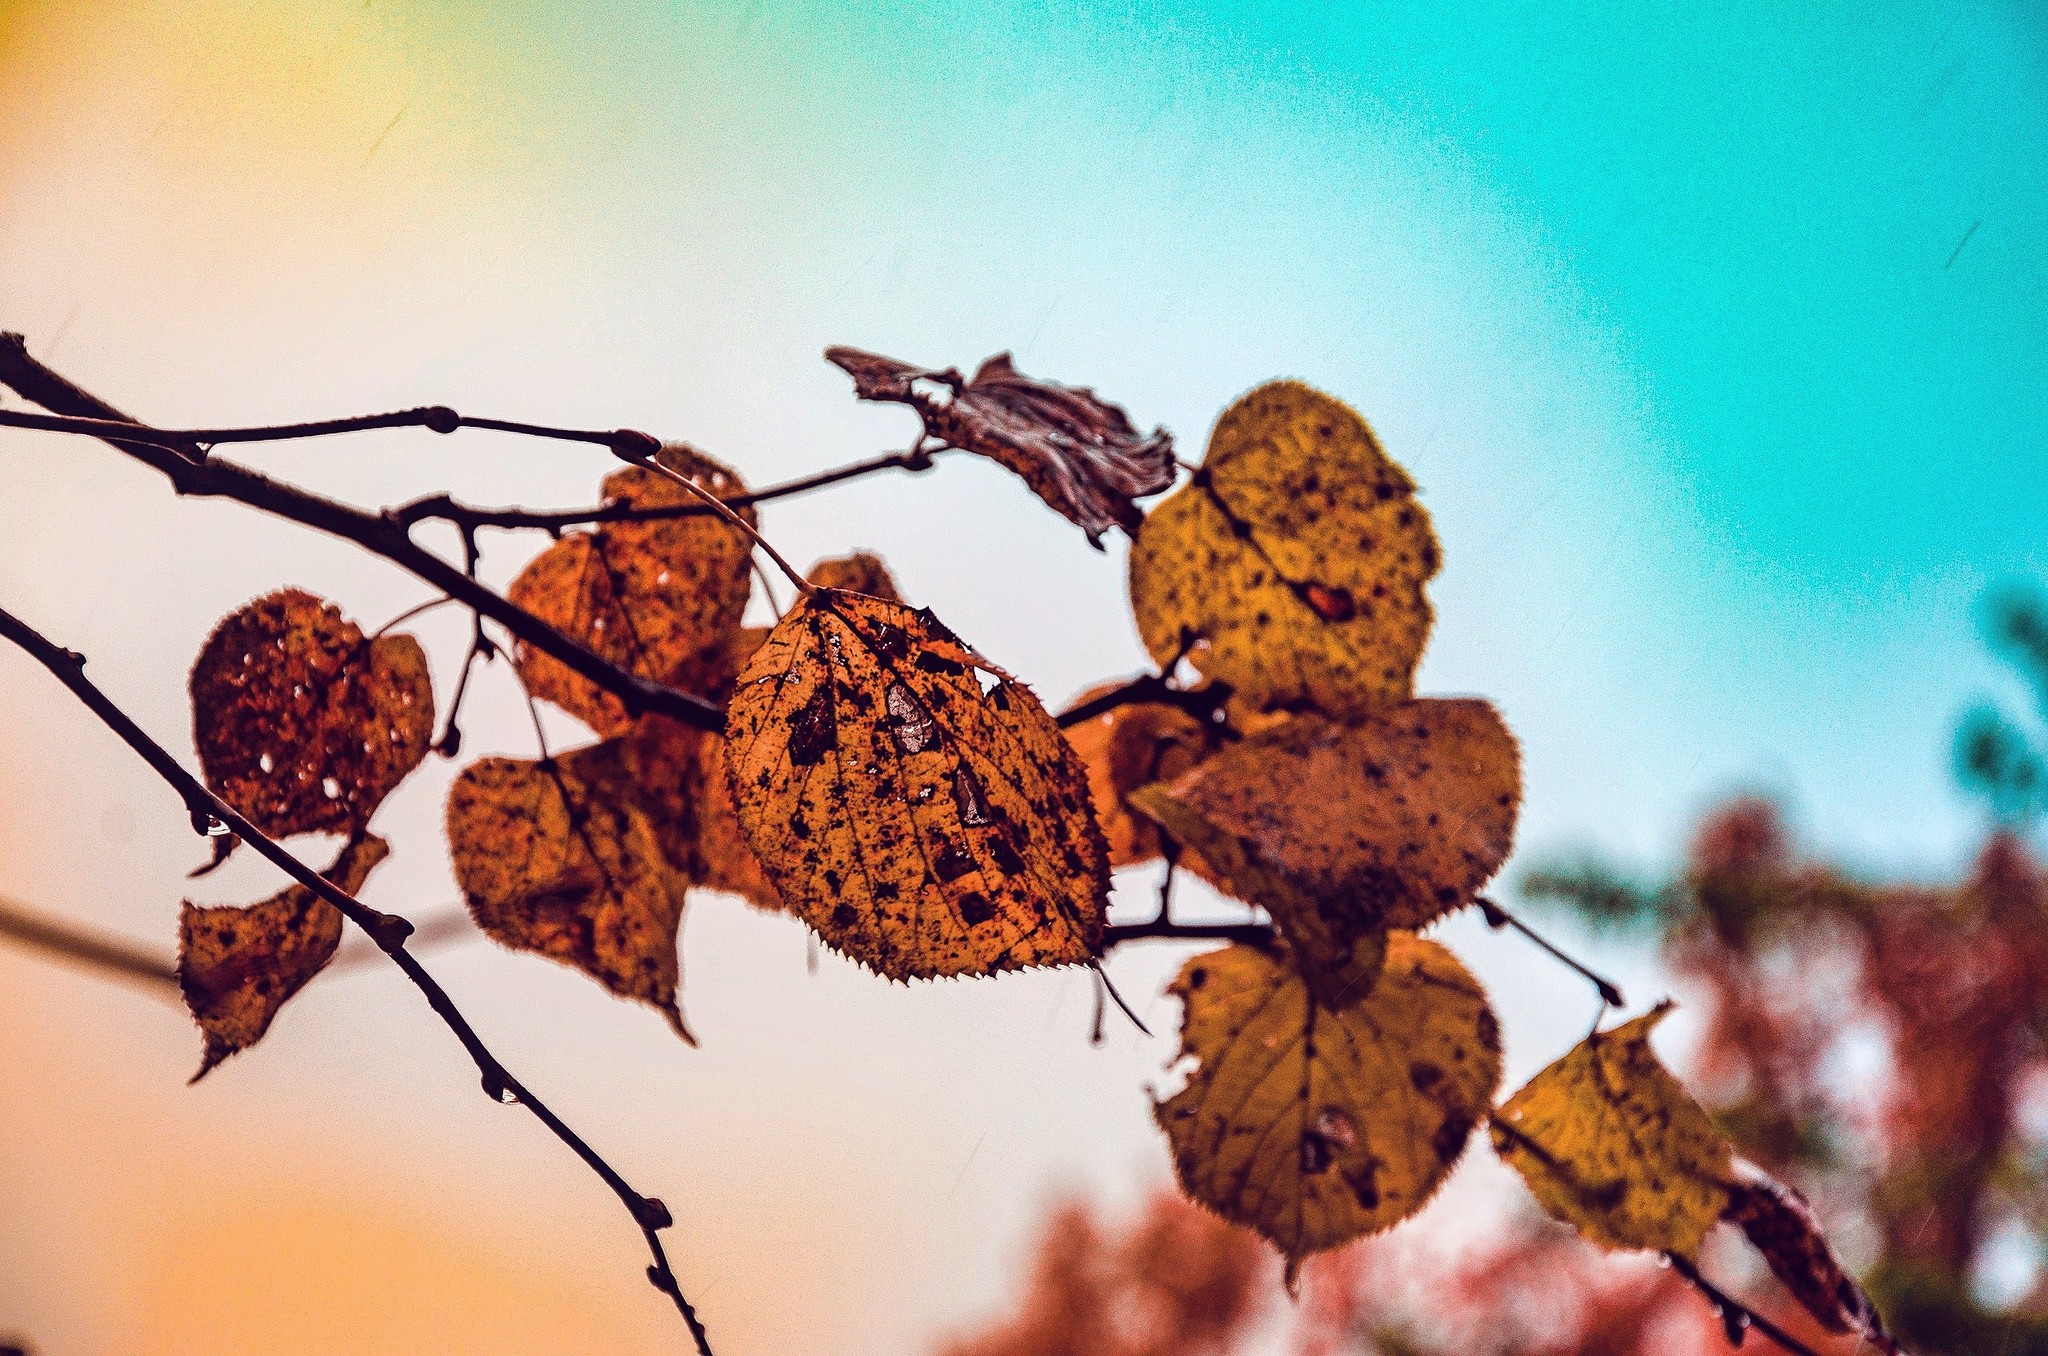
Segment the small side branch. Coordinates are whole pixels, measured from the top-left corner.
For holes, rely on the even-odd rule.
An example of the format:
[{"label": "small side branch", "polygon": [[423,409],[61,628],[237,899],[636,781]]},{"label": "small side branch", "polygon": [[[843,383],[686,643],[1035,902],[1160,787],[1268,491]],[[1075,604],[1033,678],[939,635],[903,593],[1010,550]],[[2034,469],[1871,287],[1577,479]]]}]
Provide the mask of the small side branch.
[{"label": "small side branch", "polygon": [[1627,1005],[1619,987],[1562,950],[1489,898],[1480,896],[1475,899],[1489,926],[1497,930],[1505,927],[1513,929],[1564,965],[1577,973],[1593,985],[1606,1006],[1621,1008]]},{"label": "small side branch", "polygon": [[414,927],[404,919],[366,906],[299,861],[196,779],[84,675],[84,657],[53,643],[6,610],[0,608],[0,637],[16,645],[56,677],[101,721],[152,767],[180,796],[197,827],[223,824],[295,881],[338,909],[349,921],[365,932],[406,976],[466,1050],[476,1067],[487,1095],[502,1103],[523,1105],[611,1189],[641,1229],[653,1260],[647,1274],[654,1287],[672,1299],[702,1356],[710,1356],[708,1337],[672,1271],[657,1232],[673,1223],[669,1210],[660,1200],[642,1195],[587,1143],[502,1065],[435,979],[405,947]]},{"label": "small side branch", "polygon": [[1745,1332],[1754,1329],[1793,1356],[1821,1356],[1816,1350],[1786,1331],[1767,1317],[1735,1299],[1703,1276],[1692,1262],[1677,1254],[1668,1252],[1662,1255],[1675,1272],[1698,1290],[1704,1296],[1720,1318],[1731,1346],[1740,1346]]},{"label": "small side branch", "polygon": [[1187,713],[1206,725],[1219,723],[1232,690],[1227,684],[1211,683],[1198,690],[1189,690],[1177,686],[1160,674],[1145,674],[1059,713],[1055,719],[1061,728],[1070,728],[1126,706],[1152,704],[1172,706]]},{"label": "small side branch", "polygon": [[175,999],[178,989],[177,967],[154,953],[68,922],[37,915],[11,901],[0,899],[0,937],[50,957],[144,986],[162,997],[166,992]]},{"label": "small side branch", "polygon": [[1185,923],[1153,918],[1143,923],[1106,926],[1103,935],[1104,953],[1116,946],[1144,940],[1217,940],[1255,944],[1269,943],[1276,934],[1270,923]]}]

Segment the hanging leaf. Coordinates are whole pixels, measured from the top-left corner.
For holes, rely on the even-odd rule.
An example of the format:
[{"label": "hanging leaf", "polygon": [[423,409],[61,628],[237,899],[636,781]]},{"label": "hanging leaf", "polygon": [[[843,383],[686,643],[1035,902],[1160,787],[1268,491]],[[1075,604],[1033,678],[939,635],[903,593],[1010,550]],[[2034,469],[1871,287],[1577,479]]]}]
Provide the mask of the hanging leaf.
[{"label": "hanging leaf", "polygon": [[1143,515],[1131,500],[1165,491],[1175,477],[1171,437],[1162,428],[1141,436],[1123,408],[1103,400],[1089,390],[1031,378],[1016,371],[1007,352],[990,357],[965,384],[956,370],[932,371],[856,349],[835,346],[825,356],[852,376],[860,399],[907,404],[917,411],[929,439],[991,458],[1019,475],[1044,502],[1081,527],[1099,550],[1101,535],[1114,525],[1135,533]]},{"label": "hanging leaf", "polygon": [[505,946],[546,956],[588,974],[614,993],[655,1007],[685,1040],[695,1044],[679,1010],[677,936],[686,883],[668,866],[647,816],[635,805],[628,763],[615,740],[543,762],[488,757],[464,769],[450,789],[446,826],[455,876],[477,925]]},{"label": "hanging leaf", "polygon": [[[1176,778],[1214,751],[1220,741],[1215,731],[1177,707],[1150,702],[1119,707],[1065,730],[1068,738],[1086,766],[1096,813],[1108,843],[1111,865],[1118,868],[1156,860],[1161,850],[1158,828],[1152,820],[1129,809],[1125,797],[1143,785]],[[1110,684],[1082,694],[1075,705],[1093,699],[1116,685]]]},{"label": "hanging leaf", "polygon": [[1089,963],[1098,952],[1108,884],[1106,850],[1090,804],[1085,769],[1033,694],[960,643],[930,612],[856,594],[821,589],[793,607],[743,671],[727,711],[728,778],[741,829],[783,899],[832,946],[892,979],[987,973],[1026,966]]},{"label": "hanging leaf", "polygon": [[433,737],[434,701],[424,652],[413,637],[399,634],[369,639],[333,605],[299,589],[285,589],[260,598],[224,618],[204,645],[189,676],[196,746],[206,784],[266,835],[278,837],[310,832],[362,833],[380,803],[423,759]]},{"label": "hanging leaf", "polygon": [[1479,985],[1446,948],[1404,932],[1389,939],[1385,973],[1370,998],[1338,1014],[1319,1007],[1282,956],[1241,944],[1189,960],[1169,990],[1185,1004],[1181,1056],[1199,1061],[1181,1092],[1157,1106],[1155,1114],[1171,1142],[1180,1183],[1189,1196],[1231,1221],[1257,1229],[1286,1256],[1290,1280],[1304,1256],[1386,1228],[1421,1209],[1449,1173],[1496,1091],[1501,1069],[1497,1022]]},{"label": "hanging leaf", "polygon": [[857,551],[844,556],[824,559],[813,565],[807,575],[807,580],[815,586],[868,595],[895,602],[903,601],[897,585],[881,558],[871,552]]},{"label": "hanging leaf", "polygon": [[1164,664],[1184,655],[1203,675],[1231,684],[1240,698],[1262,708],[1311,708],[1342,716],[1408,696],[1433,616],[1423,590],[1440,565],[1436,536],[1405,472],[1385,455],[1364,420],[1340,402],[1296,381],[1262,385],[1235,402],[1219,419],[1200,471],[1148,515],[1131,552],[1130,591],[1141,634],[1154,659]]},{"label": "hanging leaf", "polygon": [[648,715],[639,721],[621,743],[632,799],[646,813],[667,861],[689,884],[736,895],[759,909],[783,911],[782,901],[748,845],[733,809],[725,766],[725,738],[661,715]]},{"label": "hanging leaf", "polygon": [[[339,945],[344,926],[343,914],[306,887],[295,885],[265,900],[246,907],[181,905],[178,977],[185,1002],[205,1036],[202,1063],[192,1081],[196,1082],[226,1058],[256,1043],[265,1033],[281,1006],[327,965]],[[389,853],[388,843],[372,834],[349,841],[323,876],[346,894],[357,895],[370,873]]]},{"label": "hanging leaf", "polygon": [[1899,1347],[1886,1331],[1872,1299],[1845,1269],[1827,1241],[1817,1217],[1803,1196],[1746,1161],[1737,1160],[1725,1218],[1742,1229],[1783,1285],[1825,1330],[1853,1335],[1881,1354],[1898,1356]]},{"label": "hanging leaf", "polygon": [[[615,666],[654,682],[702,694],[731,672],[725,646],[739,623],[750,593],[751,541],[735,527],[708,514],[670,519],[606,522],[594,531],[568,534],[533,560],[510,585],[509,599]],[[604,735],[621,734],[632,721],[620,699],[543,651],[522,642],[514,650],[514,664],[530,692],[565,709]],[[650,470],[631,466],[607,477],[603,487],[605,503],[638,509],[702,508],[688,491]],[[684,444],[668,444],[656,460],[721,498],[742,494],[746,487],[733,472]],[[751,508],[740,513],[753,522]]]},{"label": "hanging leaf", "polygon": [[1731,1149],[1684,1087],[1661,1065],[1649,1044],[1650,1033],[1672,1007],[1668,1002],[1613,1030],[1592,1035],[1538,1075],[1494,1115],[1493,1139],[1500,1156],[1518,1170],[1544,1208],[1602,1247],[1650,1249],[1696,1260],[1704,1234],[1730,1205]]},{"label": "hanging leaf", "polygon": [[1243,840],[1250,855],[1325,910],[1342,911],[1366,927],[1418,929],[1471,902],[1478,889],[1497,872],[1511,850],[1520,794],[1519,754],[1514,738],[1490,703],[1476,699],[1423,699],[1401,702],[1343,723],[1316,716],[1296,717],[1231,745],[1170,783],[1168,795],[1219,832]]}]

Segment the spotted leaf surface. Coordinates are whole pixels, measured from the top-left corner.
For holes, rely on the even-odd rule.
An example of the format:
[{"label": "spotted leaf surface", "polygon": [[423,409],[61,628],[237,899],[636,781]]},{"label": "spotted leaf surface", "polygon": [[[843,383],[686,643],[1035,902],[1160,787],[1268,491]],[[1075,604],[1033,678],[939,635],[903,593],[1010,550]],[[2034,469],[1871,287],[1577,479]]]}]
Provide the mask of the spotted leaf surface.
[{"label": "spotted leaf surface", "polygon": [[1704,1234],[1729,1206],[1732,1150],[1681,1084],[1659,1063],[1648,1038],[1670,1008],[1665,1004],[1610,1031],[1593,1035],[1539,1074],[1494,1115],[1493,1140],[1499,1155],[1518,1170],[1545,1209],[1603,1247],[1651,1249],[1696,1259]]},{"label": "spotted leaf surface", "polygon": [[[339,946],[345,921],[340,911],[303,886],[296,885],[250,906],[201,906],[185,902],[180,914],[179,984],[187,1005],[204,1034],[204,1052],[195,1082],[228,1057],[254,1044],[264,1035],[282,1005],[325,967]],[[359,892],[371,871],[389,854],[388,844],[371,834],[349,842],[323,876],[347,895]]]},{"label": "spotted leaf surface", "polygon": [[853,593],[821,589],[792,608],[742,672],[727,711],[727,771],[739,825],[782,898],[833,947],[891,978],[981,974],[1028,966],[1089,963],[1098,951],[1108,882],[1107,856],[1081,762],[1033,694],[966,648],[928,612]]},{"label": "spotted leaf surface", "polygon": [[615,994],[656,1007],[683,1038],[692,1041],[678,1006],[677,934],[684,903],[685,881],[667,864],[647,815],[635,804],[628,766],[616,741],[573,752],[548,763],[495,757],[465,767],[450,789],[447,828],[455,876],[477,925],[505,946],[546,956],[586,973]]},{"label": "spotted leaf surface", "polygon": [[[509,598],[599,656],[640,678],[702,694],[729,672],[725,647],[740,621],[749,596],[751,543],[742,532],[714,516],[702,515],[669,519],[606,522],[594,531],[568,534],[534,559],[509,587]],[[514,662],[530,692],[571,712],[602,734],[621,734],[632,722],[621,700],[546,653],[521,642],[514,651]],[[703,505],[685,489],[647,469],[632,466],[607,477],[603,489],[606,503],[639,509],[698,509]],[[670,444],[657,456],[660,463],[722,498],[745,492],[734,472],[682,444]]]},{"label": "spotted leaf surface", "polygon": [[1205,675],[1231,684],[1241,698],[1261,708],[1313,709],[1341,716],[1409,695],[1433,617],[1423,589],[1440,565],[1435,533],[1406,473],[1386,456],[1363,419],[1342,403],[1300,383],[1280,380],[1250,391],[1221,415],[1198,474],[1153,509],[1139,532],[1130,557],[1130,591],[1140,631],[1151,654],[1163,664],[1182,654]]},{"label": "spotted leaf surface", "polygon": [[433,737],[434,701],[425,655],[415,638],[399,634],[369,639],[333,605],[299,589],[285,589],[258,599],[224,618],[203,646],[190,675],[195,741],[206,784],[259,829],[272,837],[311,832],[361,833],[383,800],[423,758]]},{"label": "spotted leaf surface", "polygon": [[1389,941],[1384,975],[1369,999],[1337,1014],[1320,1007],[1281,954],[1241,945],[1188,960],[1170,990],[1185,1005],[1181,1055],[1199,1062],[1181,1091],[1155,1108],[1169,1138],[1181,1186],[1195,1201],[1268,1237],[1287,1259],[1290,1276],[1305,1256],[1388,1227],[1420,1210],[1445,1179],[1497,1089],[1501,1069],[1497,1022],[1479,985],[1443,946],[1398,932]]}]

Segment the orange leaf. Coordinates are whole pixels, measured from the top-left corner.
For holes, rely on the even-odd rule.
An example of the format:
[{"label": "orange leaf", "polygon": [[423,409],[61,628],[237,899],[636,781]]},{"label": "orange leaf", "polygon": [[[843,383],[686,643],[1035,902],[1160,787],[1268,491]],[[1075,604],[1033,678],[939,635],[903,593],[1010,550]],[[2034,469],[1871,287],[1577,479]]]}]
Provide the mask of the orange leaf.
[{"label": "orange leaf", "polygon": [[[704,694],[731,672],[724,647],[740,620],[750,593],[751,540],[731,525],[709,514],[671,519],[606,522],[593,532],[568,534],[533,560],[507,590],[509,599],[620,668],[658,683]],[[522,642],[515,649],[514,662],[529,691],[569,711],[601,734],[620,734],[632,723],[621,700],[549,655]],[[604,483],[605,502],[649,509],[703,507],[688,491],[647,469],[631,467],[610,475]],[[659,462],[722,498],[745,492],[740,478],[717,462],[681,444],[669,444],[658,455]],[[751,508],[740,513],[751,523]]]},{"label": "orange leaf", "polygon": [[424,651],[410,635],[392,635],[370,640],[332,605],[298,589],[286,589],[258,599],[224,618],[203,646],[190,676],[196,743],[206,784],[262,831],[273,836],[328,831],[358,835],[384,799],[424,757],[433,736],[433,696]]},{"label": "orange leaf", "polygon": [[816,586],[863,594],[897,602],[903,601],[897,585],[881,558],[871,552],[857,551],[844,556],[824,559],[813,565],[807,575],[809,582]]},{"label": "orange leaf", "polygon": [[1896,1356],[1900,1349],[1886,1331],[1873,1301],[1842,1265],[1824,1235],[1818,1218],[1802,1194],[1775,1180],[1754,1165],[1738,1159],[1725,1218],[1740,1227],[1793,1297],[1829,1332],[1853,1334],[1879,1352]]},{"label": "orange leaf", "polygon": [[679,1012],[677,934],[684,903],[684,881],[668,866],[647,816],[633,801],[633,781],[616,740],[541,762],[488,757],[463,770],[451,788],[446,822],[455,874],[474,919],[485,932],[506,946],[543,955],[582,971],[618,995],[655,1006],[683,1039],[695,1043]]},{"label": "orange leaf", "polygon": [[1260,708],[1311,708],[1343,716],[1408,696],[1433,617],[1423,587],[1440,566],[1436,538],[1407,474],[1385,455],[1365,421],[1346,405],[1299,382],[1278,381],[1256,388],[1225,410],[1214,431],[1201,470],[1147,515],[1130,557],[1130,593],[1141,633],[1153,657],[1163,664],[1183,655],[1204,675],[1230,684],[1240,697]]},{"label": "orange leaf", "polygon": [[987,973],[1021,966],[1090,963],[1099,947],[1109,876],[1105,846],[1091,808],[1085,769],[1031,692],[969,650],[928,612],[857,594],[822,589],[799,602],[750,661],[727,708],[728,775],[740,826],[783,899],[832,946],[894,979]]},{"label": "orange leaf", "polygon": [[[1093,802],[1109,847],[1111,865],[1118,867],[1137,865],[1157,858],[1161,851],[1157,826],[1147,817],[1133,813],[1124,798],[1144,784],[1175,779],[1211,753],[1218,743],[1214,732],[1184,710],[1163,704],[1145,703],[1116,708],[1065,731],[1087,768]],[[1080,695],[1074,705],[1088,701],[1116,685],[1108,684]]]},{"label": "orange leaf", "polygon": [[[198,1080],[229,1056],[256,1043],[264,1035],[281,1006],[327,965],[339,945],[345,922],[341,912],[304,886],[294,885],[264,901],[246,907],[182,905],[180,919],[179,982],[186,1002],[206,1040],[202,1063],[192,1081]],[[346,894],[357,894],[372,870],[389,854],[388,843],[372,834],[348,842],[323,876]]]}]

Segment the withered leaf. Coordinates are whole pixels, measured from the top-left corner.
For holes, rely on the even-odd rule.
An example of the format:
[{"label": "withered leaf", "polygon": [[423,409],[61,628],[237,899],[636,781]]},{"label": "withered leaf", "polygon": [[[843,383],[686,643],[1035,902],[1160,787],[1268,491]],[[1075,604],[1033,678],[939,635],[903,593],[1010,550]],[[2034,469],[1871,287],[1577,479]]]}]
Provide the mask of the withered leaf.
[{"label": "withered leaf", "polygon": [[189,677],[196,745],[206,784],[264,833],[278,837],[307,832],[361,833],[384,799],[424,757],[432,740],[435,705],[424,651],[411,635],[390,635],[369,639],[333,605],[299,589],[286,589],[261,597],[223,619],[204,645]]},{"label": "withered leaf", "polygon": [[860,399],[907,404],[917,411],[929,439],[991,458],[1019,475],[1044,502],[1081,527],[1099,550],[1102,534],[1114,525],[1135,533],[1143,516],[1132,499],[1160,493],[1173,482],[1172,438],[1162,428],[1141,436],[1123,408],[1101,399],[1092,390],[1031,378],[1016,370],[1007,352],[986,359],[971,381],[963,383],[957,370],[932,371],[857,349],[835,346],[825,356],[852,376]]},{"label": "withered leaf", "polygon": [[643,717],[620,742],[636,804],[646,813],[669,863],[689,884],[733,894],[759,909],[782,911],[782,901],[748,845],[734,812],[725,767],[725,738],[658,714]]},{"label": "withered leaf", "polygon": [[[338,947],[344,927],[343,914],[306,887],[294,885],[276,895],[250,906],[201,906],[185,902],[180,913],[179,981],[183,997],[204,1035],[204,1054],[194,1083],[229,1056],[256,1043],[264,1035],[281,1006],[326,966]],[[388,843],[372,834],[349,841],[323,876],[346,894],[358,894],[371,871],[389,854]]]},{"label": "withered leaf", "polygon": [[1199,1061],[1183,1089],[1154,1111],[1171,1142],[1180,1184],[1193,1200],[1268,1237],[1287,1259],[1290,1278],[1306,1255],[1388,1227],[1421,1209],[1448,1174],[1495,1093],[1501,1070],[1497,1022],[1478,983],[1444,947],[1399,931],[1389,938],[1385,973],[1369,999],[1335,1014],[1316,1004],[1284,956],[1241,944],[1189,959],[1169,990],[1185,1004],[1181,1054]]},{"label": "withered leaf", "polygon": [[728,777],[741,829],[782,897],[829,945],[893,979],[987,973],[1026,966],[1089,963],[1099,948],[1108,882],[1106,850],[1090,804],[1085,769],[1035,695],[962,645],[930,612],[859,594],[819,589],[791,609],[742,673],[727,712]]},{"label": "withered leaf", "polygon": [[1217,829],[1246,841],[1257,858],[1313,900],[1354,912],[1370,926],[1418,929],[1471,902],[1478,889],[1498,871],[1511,850],[1521,791],[1518,744],[1493,706],[1481,699],[1421,699],[1396,703],[1344,722],[1311,715],[1292,718],[1235,743],[1170,783],[1169,794]]},{"label": "withered leaf", "polygon": [[664,857],[648,818],[635,802],[633,780],[618,741],[609,741],[544,762],[492,757],[466,767],[451,787],[446,819],[454,873],[474,919],[486,933],[508,947],[540,954],[583,971],[616,994],[654,1006],[686,1041],[694,1042],[676,1002],[679,977],[677,938],[686,885]]},{"label": "withered leaf", "polygon": [[[1216,732],[1182,709],[1152,702],[1119,707],[1065,730],[1070,741],[1086,766],[1097,815],[1107,842],[1113,867],[1137,865],[1157,858],[1162,850],[1154,821],[1129,809],[1125,797],[1147,783],[1173,780],[1207,756],[1219,745]],[[1117,685],[1109,684],[1081,695],[1075,705],[1088,701]]]},{"label": "withered leaf", "polygon": [[1385,455],[1365,421],[1344,404],[1299,382],[1278,381],[1253,389],[1220,416],[1200,471],[1148,514],[1130,555],[1130,591],[1139,629],[1152,656],[1162,664],[1183,655],[1204,675],[1231,684],[1241,699],[1263,708],[1308,708],[1345,716],[1409,694],[1433,616],[1423,588],[1440,566],[1435,534],[1406,473]]},{"label": "withered leaf", "polygon": [[1671,1008],[1668,1002],[1610,1031],[1595,1033],[1535,1077],[1493,1116],[1493,1142],[1501,1157],[1518,1170],[1543,1208],[1602,1247],[1650,1249],[1695,1260],[1705,1233],[1729,1206],[1732,1150],[1677,1079],[1663,1067],[1649,1045],[1650,1032]]},{"label": "withered leaf", "polygon": [[1897,1356],[1900,1349],[1885,1329],[1874,1303],[1836,1257],[1811,1206],[1799,1192],[1769,1176],[1754,1165],[1737,1159],[1725,1218],[1740,1227],[1788,1291],[1826,1331],[1855,1335],[1877,1352]]},{"label": "withered leaf", "polygon": [[[527,565],[508,590],[509,599],[616,666],[654,682],[703,694],[731,672],[724,649],[739,623],[750,593],[751,541],[735,527],[711,515],[605,523],[593,531],[567,534]],[[620,699],[545,652],[521,642],[514,651],[514,663],[530,692],[568,711],[602,734],[621,734],[632,721]],[[609,475],[602,486],[606,503],[646,509],[702,507],[690,492],[646,468],[630,467]],[[723,498],[745,492],[737,474],[683,444],[668,444],[657,456],[659,463]],[[751,523],[751,508],[739,512]]]},{"label": "withered leaf", "polygon": [[871,552],[857,551],[844,556],[823,559],[813,565],[807,575],[807,580],[815,586],[868,595],[896,602],[903,601],[898,586],[881,558]]}]

